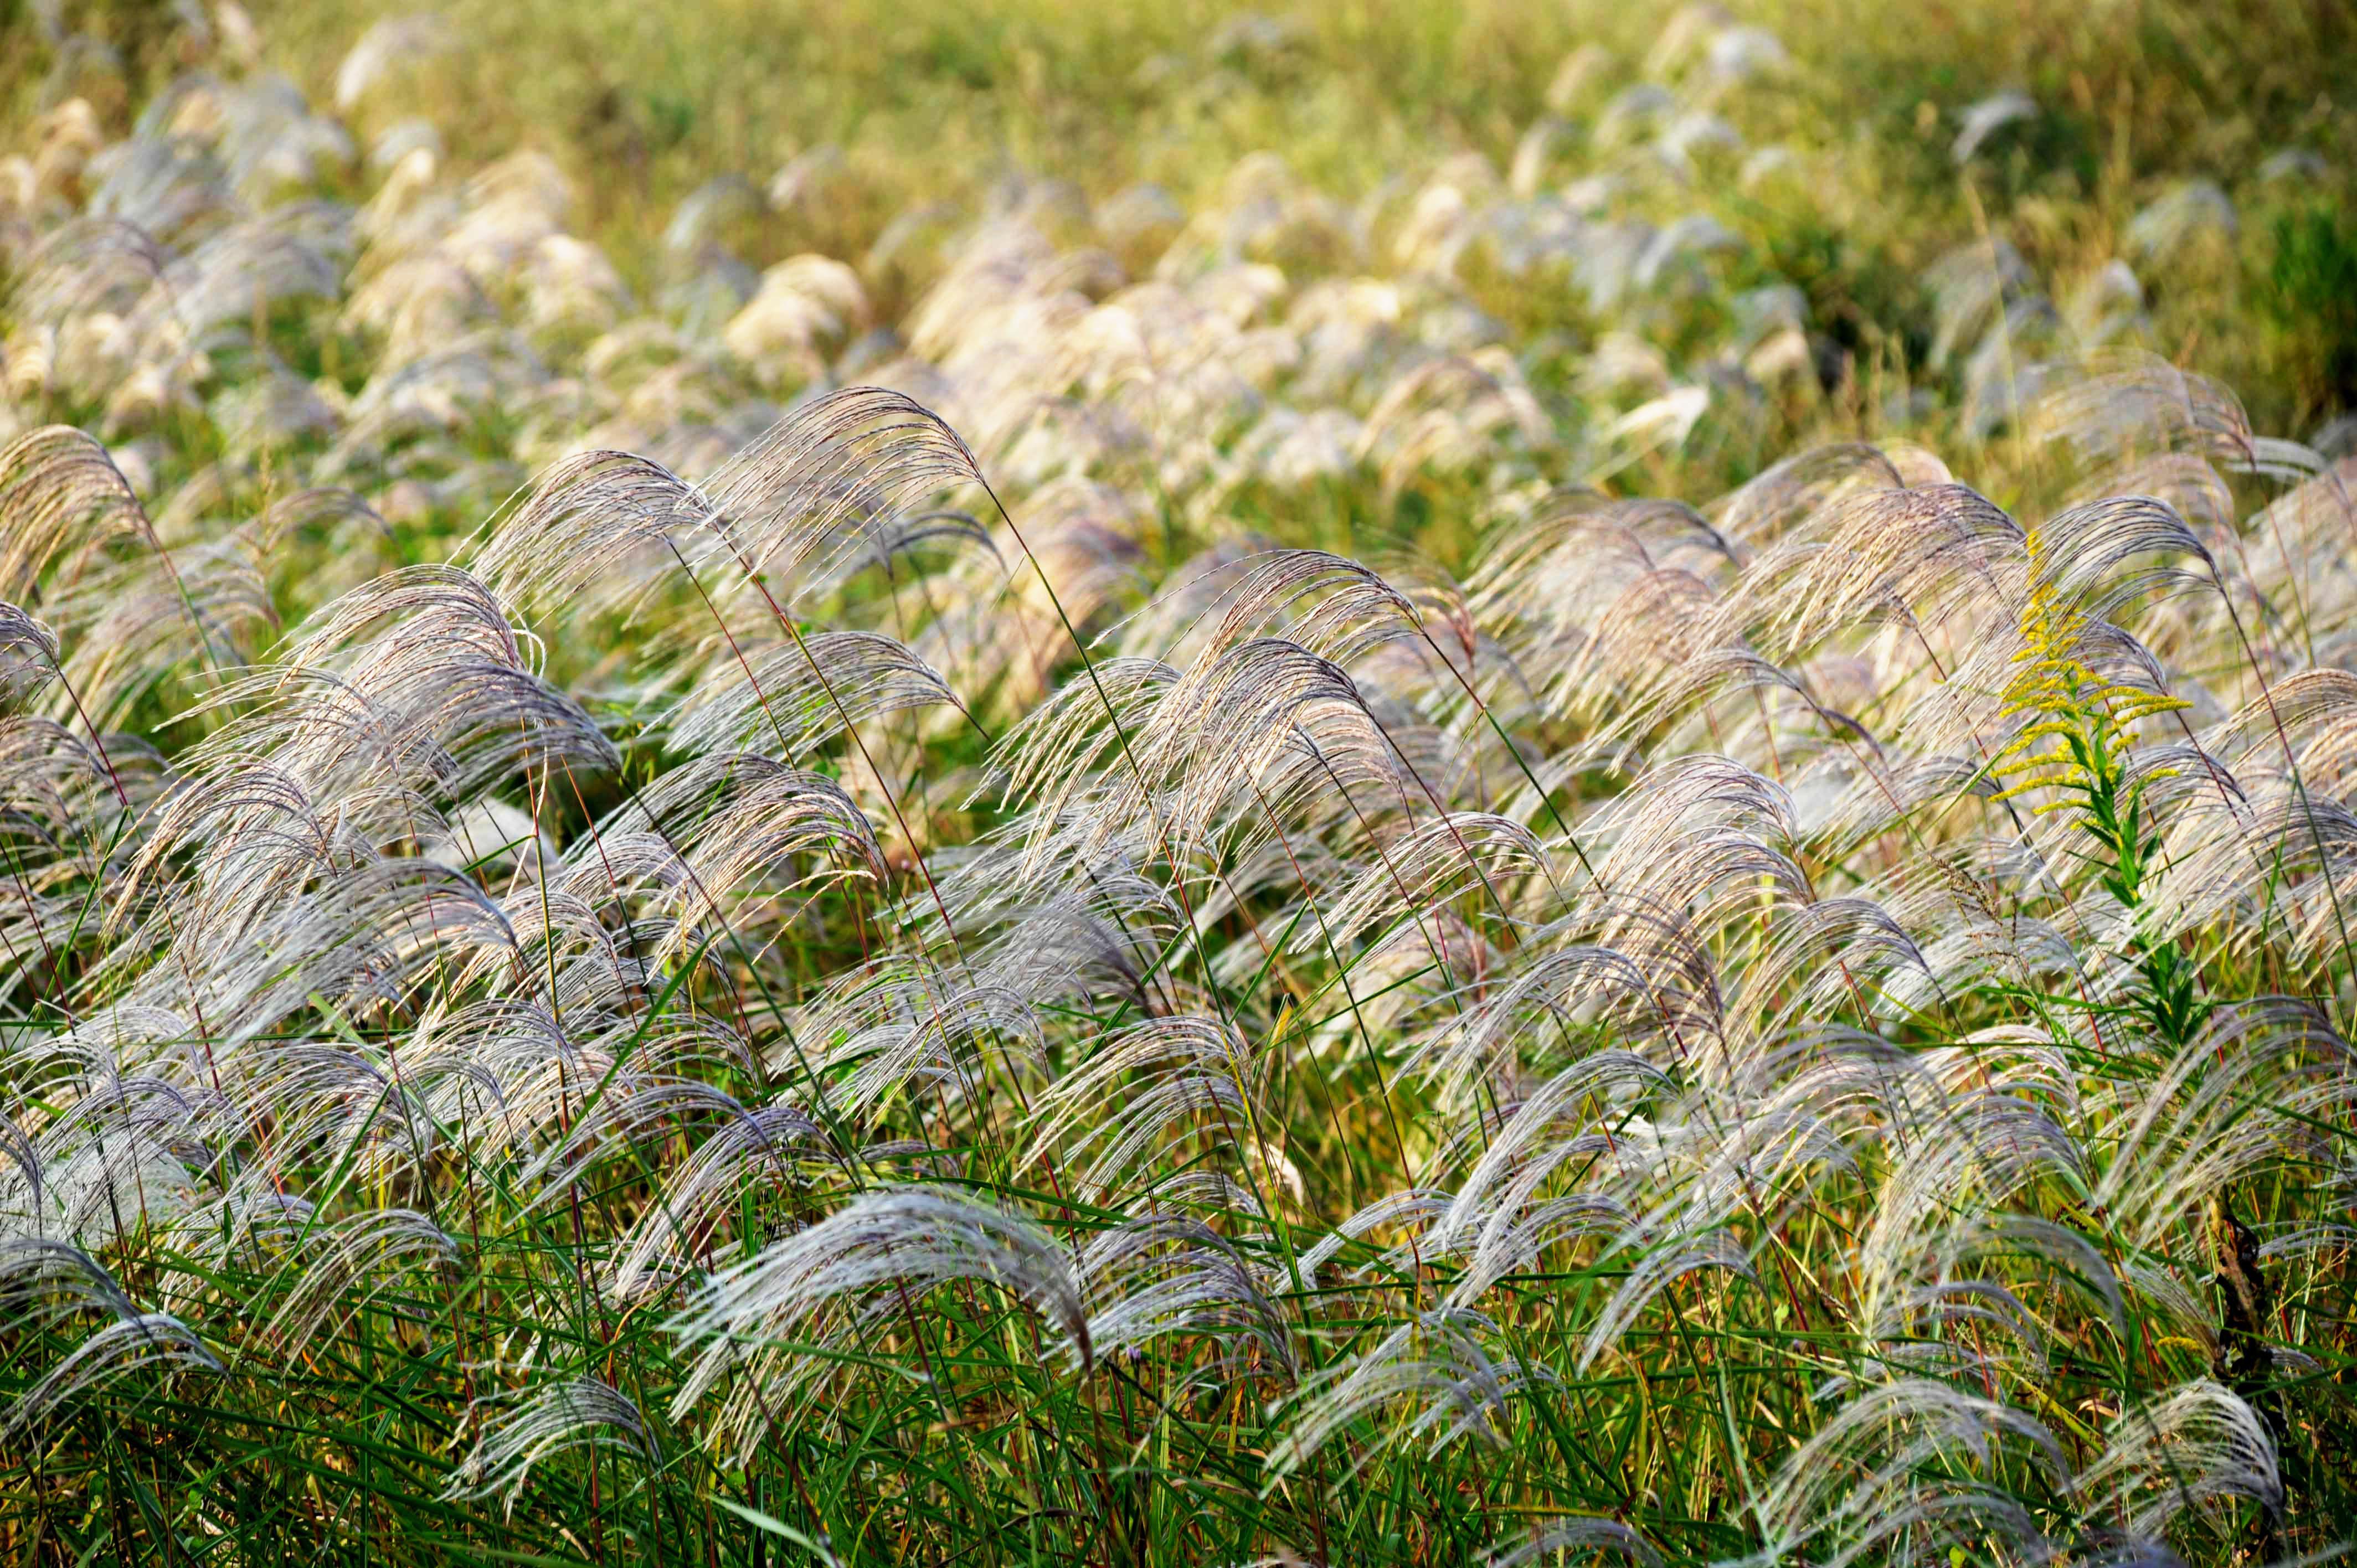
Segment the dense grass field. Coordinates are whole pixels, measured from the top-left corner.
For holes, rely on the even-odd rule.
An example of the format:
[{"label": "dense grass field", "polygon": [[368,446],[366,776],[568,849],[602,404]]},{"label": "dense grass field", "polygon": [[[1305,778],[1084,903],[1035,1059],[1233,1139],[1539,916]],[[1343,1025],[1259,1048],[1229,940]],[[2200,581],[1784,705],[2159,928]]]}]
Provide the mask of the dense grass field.
[{"label": "dense grass field", "polygon": [[2357,15],[2325,0],[1608,5],[1576,0],[1087,6],[1071,0],[538,0],[446,9],[0,0],[0,1563],[98,1563],[1767,1564],[2127,1568],[2333,1561],[2357,1532]]}]

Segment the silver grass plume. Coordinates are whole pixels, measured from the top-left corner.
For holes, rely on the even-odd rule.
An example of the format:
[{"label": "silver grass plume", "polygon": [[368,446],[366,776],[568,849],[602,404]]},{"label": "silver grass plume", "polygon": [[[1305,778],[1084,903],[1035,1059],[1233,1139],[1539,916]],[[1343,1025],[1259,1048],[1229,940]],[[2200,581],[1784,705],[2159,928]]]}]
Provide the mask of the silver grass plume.
[{"label": "silver grass plume", "polygon": [[606,1381],[584,1377],[543,1386],[501,1405],[479,1404],[483,1434],[454,1470],[441,1495],[447,1500],[498,1498],[504,1510],[511,1512],[534,1466],[555,1455],[594,1445],[617,1449],[651,1461],[655,1448],[637,1405]]},{"label": "silver grass plume", "polygon": [[740,1455],[750,1448],[772,1418],[811,1383],[844,1374],[837,1355],[899,1321],[909,1330],[922,1357],[925,1330],[913,1304],[936,1288],[962,1282],[995,1286],[1038,1313],[1086,1369],[1092,1360],[1084,1294],[1070,1256],[1034,1224],[948,1190],[930,1187],[886,1187],[865,1193],[825,1219],[715,1276],[673,1327],[696,1352],[690,1376],[673,1402],[673,1419],[681,1419],[727,1381],[717,1426]]}]

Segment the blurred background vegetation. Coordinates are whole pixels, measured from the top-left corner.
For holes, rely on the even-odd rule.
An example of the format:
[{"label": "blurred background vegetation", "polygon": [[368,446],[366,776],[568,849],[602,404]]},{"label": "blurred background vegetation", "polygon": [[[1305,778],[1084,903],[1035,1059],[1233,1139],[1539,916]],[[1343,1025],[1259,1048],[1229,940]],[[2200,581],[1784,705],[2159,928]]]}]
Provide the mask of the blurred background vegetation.
[{"label": "blurred background vegetation", "polygon": [[[719,0],[674,6],[622,0],[511,0],[449,10],[447,43],[395,59],[352,118],[362,134],[415,115],[442,126],[458,157],[480,164],[520,147],[544,150],[575,178],[584,204],[576,223],[642,292],[656,281],[662,232],[683,198],[726,170],[759,184],[803,158],[811,199],[746,210],[736,241],[754,263],[802,251],[858,259],[911,212],[973,215],[1009,175],[1067,181],[1091,200],[1149,181],[1191,211],[1254,152],[1275,150],[1304,182],[1350,201],[1406,192],[1440,160],[1472,153],[1504,172],[1534,122],[1560,117],[1571,146],[1596,134],[1621,89],[1662,72],[1665,12],[1587,0],[1367,0],[1268,10],[1215,0],[1126,6],[1050,0]],[[2243,391],[2258,426],[2302,435],[2357,403],[2357,9],[2332,0],[1943,0],[1895,8],[1874,0],[1774,0],[1723,12],[1781,43],[1778,91],[1744,97],[1742,143],[1804,150],[1808,178],[1740,192],[1716,210],[1746,244],[1738,263],[1802,285],[1816,321],[1841,348],[1921,375],[1937,329],[1921,272],[1947,250],[1994,231],[2042,277],[2091,275],[2113,256],[2164,248],[2130,231],[2140,211],[2199,181],[2231,204],[2138,272],[2163,351]],[[205,13],[158,0],[5,0],[0,94],[17,123],[79,92],[121,132],[136,103],[210,42]],[[332,102],[338,64],[368,26],[410,9],[357,0],[253,6],[269,60],[317,101]],[[1480,302],[1520,337],[1577,323],[1557,291],[1473,279]],[[1955,152],[1969,111],[2017,92],[2029,112],[1992,128],[1960,170]],[[879,317],[929,281],[920,273],[879,292]],[[45,36],[103,38],[113,52],[46,48]],[[1742,149],[1703,145],[1698,159],[1740,162]]]}]

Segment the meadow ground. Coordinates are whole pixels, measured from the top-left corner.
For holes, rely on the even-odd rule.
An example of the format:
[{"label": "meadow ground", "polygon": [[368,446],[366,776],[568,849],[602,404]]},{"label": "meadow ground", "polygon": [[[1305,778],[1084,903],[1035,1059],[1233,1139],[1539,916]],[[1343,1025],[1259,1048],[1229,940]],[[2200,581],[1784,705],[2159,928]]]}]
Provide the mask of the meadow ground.
[{"label": "meadow ground", "polygon": [[2324,1563],[2357,1539],[2357,14],[2293,0],[1635,7],[1529,0],[1117,7],[1039,0],[264,5],[0,0],[0,1560],[15,1563],[2074,1564]]}]

